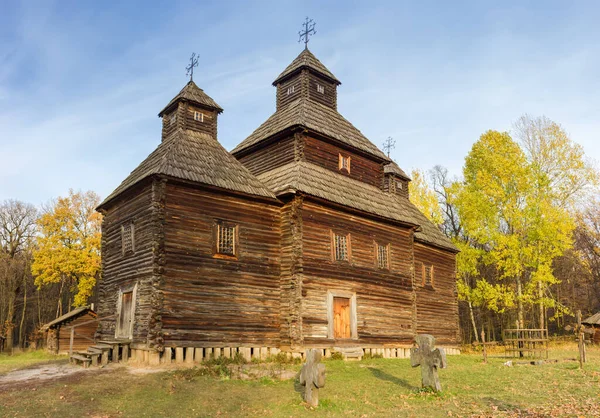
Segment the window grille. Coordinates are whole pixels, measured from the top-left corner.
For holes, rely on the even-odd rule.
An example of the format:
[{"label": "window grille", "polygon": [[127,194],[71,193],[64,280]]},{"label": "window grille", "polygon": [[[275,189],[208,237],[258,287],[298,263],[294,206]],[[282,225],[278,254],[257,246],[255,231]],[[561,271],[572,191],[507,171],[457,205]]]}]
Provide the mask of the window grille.
[{"label": "window grille", "polygon": [[427,286],[433,287],[433,283],[434,269],[433,265],[426,265],[424,269],[424,285]]},{"label": "window grille", "polygon": [[195,111],[194,114],[194,120],[201,122],[204,122],[204,114],[200,112]]},{"label": "window grille", "polygon": [[176,121],[176,113],[174,113],[170,116],[169,123],[171,125],[173,125]]},{"label": "window grille", "polygon": [[287,91],[287,95],[289,95],[295,92],[295,86],[291,86],[289,87],[288,87]]},{"label": "window grille", "polygon": [[319,84],[317,84],[317,91],[322,94],[324,94],[325,90],[325,87]]},{"label": "window grille", "polygon": [[403,188],[403,183],[400,181],[396,181],[395,183],[397,191],[398,190],[402,190]]},{"label": "window grille", "polygon": [[235,231],[236,227],[231,225],[219,224],[217,226],[217,253],[221,254],[230,255],[235,255],[236,246],[236,242]]},{"label": "window grille", "polygon": [[134,226],[131,222],[121,226],[122,238],[122,251],[123,255],[135,252],[134,245]]},{"label": "window grille", "polygon": [[389,268],[389,246],[387,245],[383,245],[377,244],[377,264],[379,268],[385,269]]},{"label": "window grille", "polygon": [[335,260],[340,261],[348,261],[349,257],[348,250],[348,235],[342,235],[334,234],[334,244]]}]

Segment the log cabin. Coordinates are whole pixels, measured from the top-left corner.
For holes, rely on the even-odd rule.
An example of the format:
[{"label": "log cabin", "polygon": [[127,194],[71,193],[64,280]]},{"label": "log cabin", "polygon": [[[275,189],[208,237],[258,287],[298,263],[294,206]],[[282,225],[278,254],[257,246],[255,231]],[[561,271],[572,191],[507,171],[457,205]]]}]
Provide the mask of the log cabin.
[{"label": "log cabin", "polygon": [[[67,354],[71,351],[84,350],[94,342],[97,329],[96,319],[97,315],[91,306],[85,306],[76,308],[69,312],[44,325],[41,330],[45,333],[46,349],[53,354]],[[73,343],[71,346],[71,327],[77,327],[73,337]]]},{"label": "log cabin", "polygon": [[308,348],[320,348],[327,354],[334,350],[361,350],[390,357],[406,356],[417,332],[435,335],[438,345],[452,349],[458,342],[458,312],[455,273],[456,247],[409,201],[408,186],[410,179],[405,172],[337,111],[339,81],[307,48],[272,82],[276,90],[275,112],[229,153],[218,141],[218,118],[224,110],[191,80],[157,115],[162,119],[162,142],[97,208],[102,214],[102,276],[98,286],[99,299],[100,337],[130,340],[133,350],[150,351],[150,361],[170,361],[175,355],[197,360],[213,355],[263,356],[284,351],[298,354]]}]

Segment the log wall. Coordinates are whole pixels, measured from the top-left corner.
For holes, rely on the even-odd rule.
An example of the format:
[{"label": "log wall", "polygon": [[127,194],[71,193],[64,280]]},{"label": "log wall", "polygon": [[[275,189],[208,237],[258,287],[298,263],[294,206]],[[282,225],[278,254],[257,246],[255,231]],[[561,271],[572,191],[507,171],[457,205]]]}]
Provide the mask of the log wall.
[{"label": "log wall", "polygon": [[[413,335],[412,250],[412,232],[407,229],[361,218],[305,200],[302,209],[302,244],[303,250],[302,267],[302,331],[303,343],[308,345],[337,343],[328,338],[327,291],[355,293],[357,304],[357,321],[358,341],[351,341],[352,344],[386,344],[411,343]],[[331,230],[350,234],[351,248],[350,262],[333,261],[332,256]],[[390,245],[390,270],[377,268],[374,241]]]},{"label": "log wall", "polygon": [[82,315],[71,321],[66,322],[56,327],[57,345],[57,354],[68,354],[70,349],[70,344],[71,326],[78,326],[75,329],[75,333],[80,335],[74,335],[73,351],[85,350],[90,346],[94,344],[93,340],[97,329],[97,323],[93,322],[88,324],[80,325],[93,320],[97,317],[89,313]]},{"label": "log wall", "polygon": [[[233,345],[252,344],[275,346],[279,345],[280,327],[279,319],[280,299],[280,242],[279,205],[264,203],[176,184],[168,183],[166,187],[165,218],[165,255],[164,276],[162,288],[164,297],[161,319],[165,347],[181,346],[210,347],[221,344]],[[239,241],[237,258],[214,256],[214,229],[217,219],[238,225]]]},{"label": "log wall", "polygon": [[[157,304],[157,272],[156,268],[157,256],[156,249],[161,240],[161,226],[158,214],[162,183],[157,181],[151,181],[138,186],[123,196],[104,212],[102,227],[102,274],[98,284],[98,306],[97,313],[99,318],[106,318],[117,314],[118,290],[131,288],[137,284],[134,317],[133,342],[154,344],[158,334],[149,331],[156,330],[153,307]],[[122,245],[121,226],[129,222],[133,223],[135,234],[134,244],[135,253],[123,254]],[[106,339],[115,338],[116,317],[101,320],[99,329],[100,337]]]},{"label": "log wall", "polygon": [[[319,103],[337,110],[337,86],[333,83],[309,71],[306,77],[308,85],[308,97],[313,100]],[[319,92],[318,87],[319,85],[323,87],[324,91],[323,93]]]},{"label": "log wall", "polygon": [[[432,247],[415,241],[415,283],[417,287],[416,307],[417,315],[417,332],[431,334],[436,337],[436,343],[442,344],[457,344],[459,340],[458,319],[458,308],[456,288],[455,257],[453,253]],[[434,267],[433,286],[423,286],[423,282],[420,269],[420,263]]]},{"label": "log wall", "polygon": [[257,149],[250,153],[239,158],[239,160],[252,174],[257,175],[266,172],[294,161],[295,155],[294,136],[290,136],[273,142]]},{"label": "log wall", "polygon": [[[351,178],[362,181],[379,188],[382,186],[383,178],[383,170],[381,164],[356,153],[341,148],[337,146],[315,138],[305,135],[304,138],[304,157],[307,161],[336,172],[347,175]],[[351,158],[350,167],[350,173],[339,169],[339,155]]]}]

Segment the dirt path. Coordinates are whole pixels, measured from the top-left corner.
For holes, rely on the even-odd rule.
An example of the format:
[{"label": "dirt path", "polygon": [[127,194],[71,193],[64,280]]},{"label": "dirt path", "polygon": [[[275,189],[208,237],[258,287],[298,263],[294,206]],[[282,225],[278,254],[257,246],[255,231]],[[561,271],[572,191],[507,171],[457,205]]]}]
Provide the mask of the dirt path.
[{"label": "dirt path", "polygon": [[37,385],[44,382],[62,380],[81,377],[85,375],[107,371],[105,369],[93,368],[86,369],[80,366],[72,365],[66,362],[54,362],[35,365],[30,367],[9,372],[0,376],[0,390],[20,388]]}]

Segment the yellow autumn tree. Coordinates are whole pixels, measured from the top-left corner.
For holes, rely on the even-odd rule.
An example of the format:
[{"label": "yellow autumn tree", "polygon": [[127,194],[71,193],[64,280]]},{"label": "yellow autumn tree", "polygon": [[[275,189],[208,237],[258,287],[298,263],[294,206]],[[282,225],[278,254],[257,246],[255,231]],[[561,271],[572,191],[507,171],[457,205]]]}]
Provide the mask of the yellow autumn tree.
[{"label": "yellow autumn tree", "polygon": [[32,272],[36,276],[35,283],[38,287],[53,284],[59,284],[62,291],[68,289],[74,294],[73,306],[84,306],[92,294],[101,266],[100,252],[101,236],[101,215],[94,210],[100,202],[99,196],[92,191],[84,192],[75,192],[71,189],[68,196],[58,198],[39,219],[38,224],[40,234],[37,240],[37,247],[34,251],[33,257]]},{"label": "yellow autumn tree", "polygon": [[409,184],[409,196],[410,200],[430,221],[439,226],[444,222],[443,214],[439,203],[435,193],[428,183],[424,173],[418,169],[414,169],[411,173],[412,180]]}]

